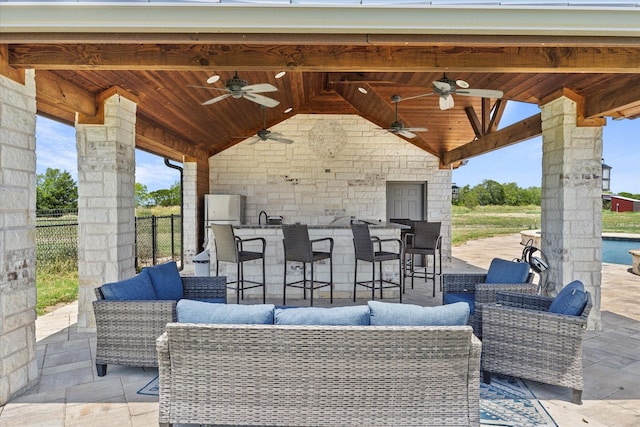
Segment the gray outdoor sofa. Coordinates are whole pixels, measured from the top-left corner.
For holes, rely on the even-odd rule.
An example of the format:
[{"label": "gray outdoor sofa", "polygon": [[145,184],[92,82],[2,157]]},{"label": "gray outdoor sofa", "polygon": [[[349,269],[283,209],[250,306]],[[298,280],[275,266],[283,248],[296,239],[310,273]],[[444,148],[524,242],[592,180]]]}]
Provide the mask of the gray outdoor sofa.
[{"label": "gray outdoor sofa", "polygon": [[[469,326],[380,326],[376,324],[355,326],[333,325],[168,323],[164,334],[157,341],[159,368],[159,421],[161,426],[183,423],[219,425],[345,426],[479,426],[479,382],[481,344]],[[359,308],[353,307],[321,308],[303,307],[311,315]],[[280,314],[306,322],[310,316],[283,309]],[[410,305],[393,304],[402,309],[410,310]]]},{"label": "gray outdoor sofa", "polygon": [[[226,303],[226,277],[180,277],[173,263],[147,269],[133,278],[103,285],[95,289],[97,300],[93,302],[97,334],[96,357],[96,367],[98,376],[105,376],[108,364],[142,367],[158,367],[155,341],[165,330],[165,324],[176,321],[176,304],[179,299],[186,298],[221,303]],[[149,271],[152,279],[157,272],[165,282],[163,291],[160,287],[148,289]],[[167,292],[173,285],[178,288]],[[167,281],[169,277],[173,282]]]}]

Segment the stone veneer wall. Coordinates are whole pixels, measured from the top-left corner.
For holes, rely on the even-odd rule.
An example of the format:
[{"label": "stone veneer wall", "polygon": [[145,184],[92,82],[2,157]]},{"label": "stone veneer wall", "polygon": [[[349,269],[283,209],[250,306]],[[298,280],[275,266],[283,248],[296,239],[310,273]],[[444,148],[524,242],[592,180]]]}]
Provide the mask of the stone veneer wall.
[{"label": "stone veneer wall", "polygon": [[35,136],[36,118],[35,73],[31,70],[26,70],[24,85],[0,75],[0,406],[4,405],[13,397],[25,391],[38,382],[38,370],[36,354],[35,323],[36,316],[35,255],[35,198],[36,176]]},{"label": "stone veneer wall", "polygon": [[542,173],[543,178],[542,193],[542,249],[551,264],[548,273],[548,294],[555,295],[565,285],[574,280],[581,280],[592,295],[594,306],[589,319],[589,328],[600,329],[600,308],[602,256],[602,181],[601,177],[602,127],[576,127],[576,103],[564,97],[553,101],[542,107],[543,152]]},{"label": "stone veneer wall", "polygon": [[132,277],[135,273],[135,208],[134,204],[136,104],[120,95],[113,95],[104,101],[104,124],[76,124],[76,133],[78,157],[78,235],[79,287],[78,330],[96,330],[92,304],[95,299],[94,288],[106,283]]},{"label": "stone veneer wall", "polygon": [[259,142],[255,144],[245,141],[210,158],[210,193],[241,194],[246,196],[245,223],[258,223],[258,213],[263,210],[270,215],[283,215],[286,223],[300,222],[315,225],[324,225],[341,216],[354,216],[367,219],[386,219],[386,182],[427,182],[427,221],[441,221],[444,240],[443,261],[450,262],[451,198],[451,171],[439,169],[436,157],[385,131],[363,118],[353,115],[314,115],[300,114],[271,128],[295,143],[289,145],[273,141]]}]

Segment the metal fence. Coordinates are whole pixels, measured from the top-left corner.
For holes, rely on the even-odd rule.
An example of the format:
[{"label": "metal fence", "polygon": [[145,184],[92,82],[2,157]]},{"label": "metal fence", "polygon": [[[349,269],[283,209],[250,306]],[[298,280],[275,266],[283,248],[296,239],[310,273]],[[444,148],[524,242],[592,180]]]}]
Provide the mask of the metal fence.
[{"label": "metal fence", "polygon": [[[38,212],[36,227],[36,259],[39,266],[53,265],[61,263],[77,267],[78,251],[78,229],[77,212],[48,211],[46,212]],[[181,215],[176,215],[160,216],[136,217],[136,244],[135,265],[137,270],[143,267],[153,265],[171,260],[180,261],[182,252],[181,243]]]},{"label": "metal fence", "polygon": [[153,265],[171,260],[179,261],[181,257],[181,215],[172,215],[166,216],[158,216],[136,217],[136,268]]}]

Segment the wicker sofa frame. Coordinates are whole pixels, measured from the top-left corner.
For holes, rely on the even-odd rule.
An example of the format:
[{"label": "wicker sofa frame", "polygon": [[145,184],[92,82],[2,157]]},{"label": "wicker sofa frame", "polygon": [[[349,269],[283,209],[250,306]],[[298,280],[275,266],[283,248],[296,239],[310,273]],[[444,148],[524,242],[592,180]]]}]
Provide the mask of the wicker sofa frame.
[{"label": "wicker sofa frame", "polygon": [[[143,367],[158,367],[157,353],[155,340],[165,331],[166,324],[176,320],[176,301],[168,300],[121,301],[117,300],[105,300],[100,287],[95,289],[97,299],[93,304],[97,330],[96,367],[98,376],[105,376],[108,364]],[[226,276],[216,277],[182,277],[183,291],[183,297],[189,299],[223,298],[226,302]]]},{"label": "wicker sofa frame", "polygon": [[335,426],[410,426],[414,425],[479,426],[479,369],[481,345],[469,326],[432,327],[424,326],[313,326],[184,324],[170,323],[157,342],[159,365],[159,421],[161,426],[185,423],[220,425]]},{"label": "wicker sofa frame", "polygon": [[482,337],[482,313],[484,304],[495,302],[495,297],[497,292],[515,292],[525,294],[537,294],[537,284],[533,283],[534,273],[529,273],[526,283],[497,284],[493,283],[489,284],[485,283],[488,274],[481,274],[466,273],[462,274],[446,274],[442,275],[443,294],[443,304],[446,293],[469,293],[474,294],[474,313],[469,316],[469,323],[473,328],[474,332],[478,337]]},{"label": "wicker sofa frame", "polygon": [[582,345],[587,326],[587,320],[592,307],[592,298],[587,291],[587,303],[580,317],[547,312],[554,298],[532,295],[509,293],[497,293],[496,304],[485,304],[483,318],[484,327],[482,364],[484,382],[490,383],[491,373],[499,373],[559,386],[572,388],[572,403],[581,404],[583,385]]}]

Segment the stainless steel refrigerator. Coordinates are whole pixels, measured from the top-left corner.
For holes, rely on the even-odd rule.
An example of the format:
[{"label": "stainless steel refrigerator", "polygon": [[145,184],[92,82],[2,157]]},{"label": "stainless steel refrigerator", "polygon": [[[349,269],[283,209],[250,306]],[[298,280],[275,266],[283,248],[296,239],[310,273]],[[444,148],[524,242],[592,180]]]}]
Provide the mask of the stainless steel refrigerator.
[{"label": "stainless steel refrigerator", "polygon": [[239,225],[243,223],[244,217],[244,196],[238,195],[214,194],[205,195],[205,227],[209,226],[211,223],[215,223]]}]

